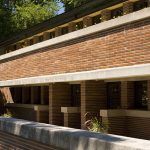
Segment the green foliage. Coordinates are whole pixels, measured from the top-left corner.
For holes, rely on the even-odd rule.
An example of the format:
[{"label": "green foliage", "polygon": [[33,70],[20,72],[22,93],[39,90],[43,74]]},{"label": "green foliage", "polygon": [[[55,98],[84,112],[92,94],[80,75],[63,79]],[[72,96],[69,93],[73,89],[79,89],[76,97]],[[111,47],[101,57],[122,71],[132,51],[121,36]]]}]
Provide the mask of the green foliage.
[{"label": "green foliage", "polygon": [[62,3],[64,3],[65,9],[67,11],[68,11],[76,7],[81,5],[82,4],[83,4],[87,1],[89,0],[61,0]]},{"label": "green foliage", "polygon": [[86,128],[90,131],[95,132],[107,133],[108,129],[108,124],[109,123],[105,122],[106,123],[102,122],[102,120],[97,117],[93,116],[89,113],[89,112],[85,114],[86,119],[87,118],[91,118],[89,119],[84,123]]},{"label": "green foliage", "polygon": [[12,34],[24,29],[28,28],[34,25],[50,18],[56,15],[59,7],[57,1],[51,0],[18,0],[14,1],[8,0],[0,0],[0,40],[4,39],[7,37],[11,36]]},{"label": "green foliage", "polygon": [[28,28],[34,25],[50,18],[56,15],[59,8],[58,4],[61,2],[64,3],[65,10],[67,11],[84,3],[89,0],[0,0],[0,41],[12,36],[12,34],[16,33],[21,30]]},{"label": "green foliage", "polygon": [[12,117],[12,114],[8,113],[4,113],[6,114],[1,115],[1,117],[10,118]]},{"label": "green foliage", "polygon": [[12,15],[12,19],[14,26],[15,27],[20,30],[21,29],[25,29],[36,24],[48,19],[52,17],[56,14],[57,8],[57,7],[54,2],[49,2],[44,5],[38,4],[33,3],[35,2],[28,2],[24,3],[24,4],[20,6],[18,5],[16,6],[16,10],[14,14]]}]

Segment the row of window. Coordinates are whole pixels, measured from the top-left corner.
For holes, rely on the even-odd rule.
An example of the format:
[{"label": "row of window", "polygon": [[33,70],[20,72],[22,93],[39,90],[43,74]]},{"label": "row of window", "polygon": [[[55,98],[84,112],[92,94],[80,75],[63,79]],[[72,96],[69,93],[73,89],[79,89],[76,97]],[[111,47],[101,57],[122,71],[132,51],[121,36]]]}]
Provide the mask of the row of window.
[{"label": "row of window", "polygon": [[[134,2],[133,7],[133,11],[137,11],[146,7],[148,7],[149,0],[141,0]],[[123,7],[120,7],[111,11],[111,18],[109,19],[116,18],[123,15]],[[34,44],[34,40],[32,38],[31,40],[30,38],[29,43],[24,42],[20,43],[19,42],[19,47],[17,47],[16,43],[13,47],[13,50],[16,50],[22,48],[27,46],[25,45],[32,45]],[[100,14],[98,15],[97,15],[93,17],[92,18],[92,25],[98,24],[98,23],[102,22],[102,19]],[[81,22],[77,22],[75,26],[75,30],[79,30],[84,28],[84,26],[83,21],[79,21]],[[63,35],[68,33],[69,31],[69,29],[67,25],[66,27],[62,27],[61,29],[61,33],[59,34]],[[47,39],[50,39],[55,38],[56,34],[55,36],[55,31],[50,32],[47,34],[49,34]],[[39,36],[38,35],[38,40],[36,41],[40,42],[44,41],[44,39],[43,35]],[[10,51],[8,50],[7,49],[5,53],[7,53],[11,51],[10,49]]]},{"label": "row of window", "polygon": [[[148,105],[148,98],[147,81],[135,81],[128,91],[130,94],[129,101],[130,99],[131,103],[134,106],[131,106],[131,109],[147,109]],[[121,82],[114,82],[112,83],[107,83],[107,108],[110,109],[117,109],[121,108]],[[15,103],[26,103],[30,104],[31,102],[31,90],[30,87],[22,87],[27,89],[26,90],[25,102],[22,102],[22,88],[18,88],[11,88],[11,91],[13,99]],[[74,84],[72,85],[71,86],[71,96],[70,98],[71,102],[71,106],[78,107],[80,106],[81,98],[81,89],[80,84]],[[36,94],[34,96],[34,103],[37,104],[41,104],[40,101],[41,94],[40,87],[36,87],[36,92],[32,94]],[[47,92],[44,94],[43,93],[45,102],[44,104],[48,104],[49,95],[48,94],[48,87],[47,86],[44,90]],[[133,100],[135,102],[132,102]]]},{"label": "row of window", "polygon": [[[134,82],[134,83],[132,88],[131,86],[128,92],[130,93],[130,98],[129,96],[130,103],[134,106],[130,106],[131,108],[136,109],[147,109],[148,107],[148,100],[147,81],[138,81]],[[107,86],[107,94],[108,108],[113,109],[121,108],[121,83],[119,82],[115,82],[113,83],[108,83]],[[135,102],[132,102],[133,101]]]}]

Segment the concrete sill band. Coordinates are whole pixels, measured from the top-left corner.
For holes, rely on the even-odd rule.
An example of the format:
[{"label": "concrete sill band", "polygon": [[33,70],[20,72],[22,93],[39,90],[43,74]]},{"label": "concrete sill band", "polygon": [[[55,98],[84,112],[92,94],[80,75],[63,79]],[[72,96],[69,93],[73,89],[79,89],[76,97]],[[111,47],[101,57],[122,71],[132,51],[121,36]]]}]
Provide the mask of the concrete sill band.
[{"label": "concrete sill band", "polygon": [[108,134],[104,134],[92,132],[88,132],[88,131],[70,128],[57,126],[53,125],[34,122],[27,121],[18,119],[0,117],[0,131],[4,132],[24,138],[29,140],[34,141],[56,147],[59,149],[74,150],[107,150],[149,150],[150,148],[150,142],[149,140],[145,140],[126,137]]},{"label": "concrete sill band", "polygon": [[51,46],[64,42],[71,40],[73,40],[79,38],[95,33],[106,30],[116,27],[126,24],[134,22],[150,17],[150,7],[143,9],[133,13],[129,14],[113,19],[88,27],[80,30],[69,33],[65,35],[64,35],[39,43],[14,51],[0,56],[0,61],[17,56],[30,52],[36,51],[36,50]]},{"label": "concrete sill band", "polygon": [[150,111],[138,110],[131,110],[121,109],[117,109],[113,110],[115,109],[111,109],[109,110],[100,110],[100,116],[105,117],[127,117],[125,116],[130,117],[137,117],[146,118],[150,118]]},{"label": "concrete sill band", "polygon": [[32,109],[36,111],[48,111],[49,110],[49,106],[47,105],[43,105],[29,104],[18,104],[12,103],[8,103],[4,106],[7,108],[23,108]]},{"label": "concrete sill band", "polygon": [[61,107],[61,112],[64,113],[80,113],[80,109],[82,108],[79,107]]},{"label": "concrete sill band", "polygon": [[0,81],[0,87],[14,86],[17,85],[30,85],[45,84],[61,82],[72,82],[88,80],[109,80],[124,79],[141,78],[150,78],[150,63],[146,64],[143,64],[130,66],[118,67],[112,68],[102,69],[87,71],[71,73],[58,74],[52,75],[40,76],[24,78],[8,80]]}]

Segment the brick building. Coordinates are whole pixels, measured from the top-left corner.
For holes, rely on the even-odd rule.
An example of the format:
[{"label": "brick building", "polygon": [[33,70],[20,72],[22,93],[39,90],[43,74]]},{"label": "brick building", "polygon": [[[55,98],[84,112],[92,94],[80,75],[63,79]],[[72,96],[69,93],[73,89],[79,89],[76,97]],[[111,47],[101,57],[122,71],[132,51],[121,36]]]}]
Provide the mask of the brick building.
[{"label": "brick building", "polygon": [[84,128],[83,125],[86,120],[84,116],[88,111],[94,115],[99,114],[103,121],[109,121],[109,133],[117,134],[139,138],[150,139],[150,56],[150,15],[149,0],[116,0],[112,1],[102,0],[95,0],[71,11],[63,14],[37,25],[16,35],[9,39],[0,43],[0,86],[1,110],[5,108],[15,117],[24,119],[64,126],[79,128]]}]

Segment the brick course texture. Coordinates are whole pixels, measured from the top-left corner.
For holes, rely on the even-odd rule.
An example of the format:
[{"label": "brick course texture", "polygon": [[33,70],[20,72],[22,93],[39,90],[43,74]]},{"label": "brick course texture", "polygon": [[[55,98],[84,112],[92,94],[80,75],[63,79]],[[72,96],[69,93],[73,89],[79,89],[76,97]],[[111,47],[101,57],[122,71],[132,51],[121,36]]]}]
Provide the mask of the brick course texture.
[{"label": "brick course texture", "polygon": [[[107,107],[106,89],[106,83],[103,82],[105,81],[85,81],[81,83],[81,128],[85,128],[84,125],[85,121],[91,118],[87,118],[91,115],[95,116],[95,115],[99,114],[100,109],[106,109]],[[85,117],[86,112],[87,113],[91,113],[90,114]]]},{"label": "brick course texture", "polygon": [[51,124],[63,126],[64,124],[64,119],[63,115],[65,114],[61,113],[61,107],[66,107],[71,106],[71,95],[70,97],[71,92],[70,89],[71,91],[70,85],[66,83],[54,83],[56,84],[51,84],[49,87],[49,123]]},{"label": "brick course texture", "polygon": [[53,74],[84,71],[91,70],[109,68],[123,66],[127,66],[131,65],[140,64],[150,63],[150,52],[149,54],[150,46],[150,30],[149,19],[145,19],[137,22],[125,25],[112,29],[107,30],[102,32],[91,35],[71,41],[53,46],[41,49],[37,51],[13,58],[2,61],[0,61],[0,73],[1,71],[0,80],[13,79],[27,77]]},{"label": "brick course texture", "polygon": [[107,122],[109,126],[108,132],[112,134],[122,135],[131,137],[145,139],[150,140],[150,130],[149,126],[150,122],[150,118],[138,117],[112,117],[104,118],[103,116],[103,122],[107,121]]}]

